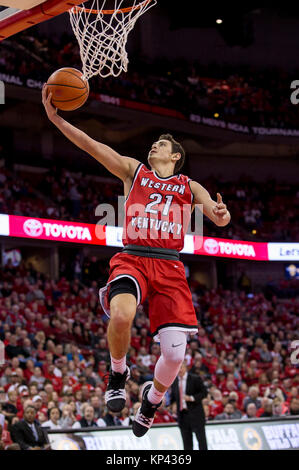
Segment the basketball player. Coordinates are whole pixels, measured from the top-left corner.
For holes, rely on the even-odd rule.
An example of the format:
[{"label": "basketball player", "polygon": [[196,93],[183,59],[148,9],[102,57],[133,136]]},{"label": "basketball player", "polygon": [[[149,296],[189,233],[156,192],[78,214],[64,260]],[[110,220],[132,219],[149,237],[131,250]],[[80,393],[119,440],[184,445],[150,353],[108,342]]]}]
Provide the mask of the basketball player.
[{"label": "basketball player", "polygon": [[[167,390],[173,383],[184,359],[188,335],[198,331],[197,320],[185,274],[184,265],[179,259],[179,251],[183,249],[185,235],[193,208],[197,204],[202,204],[204,214],[218,226],[226,226],[230,220],[230,215],[218,192],[216,202],[212,200],[208,192],[198,183],[179,173],[184,163],[185,153],[181,145],[169,134],[163,135],[153,144],[148,155],[149,169],[136,159],[122,156],[106,145],[96,141],[60,117],[51,103],[51,94],[46,98],[45,87],[43,93],[43,103],[49,119],[66,137],[81,149],[90,154],[114,175],[123,181],[126,200],[123,239],[124,249],[112,257],[110,264],[110,272],[107,285],[100,290],[100,298],[103,309],[110,315],[107,336],[111,359],[111,367],[105,399],[108,409],[113,412],[119,412],[124,408],[126,399],[125,384],[129,377],[129,369],[126,364],[126,356],[130,343],[131,328],[136,313],[136,309],[148,296],[149,304],[150,330],[153,336],[160,341],[161,355],[155,367],[153,382],[144,383],[142,390],[142,403],[135,417],[132,430],[136,436],[141,437],[146,433],[153,423],[155,411],[160,405]],[[138,218],[134,211],[138,207]]]}]

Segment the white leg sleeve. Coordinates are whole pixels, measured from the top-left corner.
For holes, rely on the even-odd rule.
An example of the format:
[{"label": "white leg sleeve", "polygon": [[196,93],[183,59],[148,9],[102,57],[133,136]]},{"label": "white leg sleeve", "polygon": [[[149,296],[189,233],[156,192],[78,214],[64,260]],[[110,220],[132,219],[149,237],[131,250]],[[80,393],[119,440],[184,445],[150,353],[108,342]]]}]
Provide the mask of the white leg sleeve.
[{"label": "white leg sleeve", "polygon": [[160,341],[161,355],[156,365],[154,375],[157,381],[168,388],[172,385],[178,373],[185,356],[188,332],[172,330],[160,331]]}]

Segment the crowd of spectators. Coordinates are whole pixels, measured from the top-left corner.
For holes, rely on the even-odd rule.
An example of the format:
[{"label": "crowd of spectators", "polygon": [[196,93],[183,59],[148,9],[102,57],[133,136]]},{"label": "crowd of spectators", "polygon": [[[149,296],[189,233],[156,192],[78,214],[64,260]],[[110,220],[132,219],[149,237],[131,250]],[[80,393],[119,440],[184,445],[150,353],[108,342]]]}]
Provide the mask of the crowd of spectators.
[{"label": "crowd of spectators", "polygon": [[[146,303],[138,308],[132,329],[131,343],[127,358],[131,376],[126,385],[127,403],[123,411],[117,414],[107,411],[104,402],[104,395],[107,384],[110,358],[107,346],[107,320],[98,301],[98,283],[87,276],[84,282],[78,278],[71,281],[63,276],[56,282],[22,263],[16,268],[9,263],[0,273],[0,336],[5,348],[5,363],[0,369],[0,448],[27,448],[22,441],[18,441],[19,423],[24,417],[42,428],[58,429],[131,425],[140,402],[139,385],[153,378],[153,371],[160,352],[159,343],[154,342],[149,334],[149,322]],[[199,332],[188,340],[185,359],[189,371],[201,376],[208,390],[208,396],[202,401],[207,420],[247,419],[299,415],[299,367],[291,362],[291,342],[299,337],[299,298],[282,300],[274,296],[269,300],[261,293],[248,297],[245,291],[229,291],[221,288],[209,290],[190,277],[189,283],[198,320]],[[155,419],[155,423],[176,422],[176,406],[168,391]],[[40,439],[42,448],[47,448],[47,442]],[[40,438],[43,434],[37,427]]]},{"label": "crowd of spectators", "polygon": [[[287,128],[297,128],[299,124],[297,109],[291,104],[289,88],[291,81],[297,76],[295,71],[288,73],[278,68],[257,69],[252,66],[237,66],[213,63],[207,66],[200,63],[189,64],[183,59],[170,62],[167,58],[156,59],[154,62],[132,56],[130,60],[128,72],[116,77],[103,79],[97,78],[91,79],[91,90],[141,102],[174,109],[188,116],[194,112],[211,118],[217,114],[219,118],[242,125]],[[37,29],[33,32],[27,31],[5,41],[0,61],[0,72],[11,74],[44,82],[53,71],[60,67],[75,67],[80,69],[82,66],[79,54],[79,48],[75,38],[64,34],[59,39],[42,36]]]},{"label": "crowd of spectators", "polygon": [[90,223],[95,223],[99,220],[95,215],[95,211],[97,206],[102,203],[114,205],[116,216],[118,212],[117,207],[118,200],[117,196],[122,194],[123,190],[121,182],[116,180],[112,183],[109,179],[105,182],[100,183],[95,179],[82,177],[82,173],[71,174],[68,170],[63,169],[59,170],[55,168],[40,174],[27,172],[19,174],[4,167],[0,169],[0,213],[37,217],[43,217],[66,220],[78,221]]},{"label": "crowd of spectators", "polygon": [[[116,225],[118,222],[118,196],[123,195],[123,187],[121,182],[117,180],[98,183],[97,179],[78,173],[71,173],[66,169],[54,167],[43,173],[29,173],[15,174],[3,167],[0,171],[0,213],[57,219],[90,223],[99,223],[99,217],[95,215],[96,208],[100,203],[111,204],[114,208]],[[232,221],[228,226],[219,228],[204,216],[204,236],[214,236],[224,238],[260,241],[273,241],[294,242],[299,241],[299,221],[297,216],[299,205],[299,192],[296,185],[288,183],[280,183],[274,179],[259,183],[244,175],[236,181],[220,181],[211,176],[199,182],[210,192],[212,198],[216,199],[216,193],[220,192],[228,206],[232,216]]]}]

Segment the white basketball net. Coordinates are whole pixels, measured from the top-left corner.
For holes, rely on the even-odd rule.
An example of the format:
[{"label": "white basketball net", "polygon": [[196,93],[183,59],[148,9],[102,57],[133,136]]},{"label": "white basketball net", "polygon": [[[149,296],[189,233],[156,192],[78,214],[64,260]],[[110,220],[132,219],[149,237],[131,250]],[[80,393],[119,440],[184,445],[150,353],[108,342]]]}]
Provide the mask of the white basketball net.
[{"label": "white basketball net", "polygon": [[111,75],[116,77],[122,73],[127,71],[128,59],[126,49],[126,45],[129,32],[133,29],[135,23],[140,16],[157,3],[157,0],[132,0],[130,8],[124,8],[124,0],[114,0],[114,8],[107,8],[107,0],[93,0],[88,8],[83,4],[78,7],[74,7],[69,11],[71,24],[75,35],[79,44],[81,58],[83,66],[83,74],[86,79],[99,75],[104,78]]}]

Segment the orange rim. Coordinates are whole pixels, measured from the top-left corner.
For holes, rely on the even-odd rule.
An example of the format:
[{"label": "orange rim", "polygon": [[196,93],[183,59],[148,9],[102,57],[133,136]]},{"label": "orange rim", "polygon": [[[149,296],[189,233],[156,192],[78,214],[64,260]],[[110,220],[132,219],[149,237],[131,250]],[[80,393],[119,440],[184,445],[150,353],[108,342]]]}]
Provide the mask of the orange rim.
[{"label": "orange rim", "polygon": [[120,13],[125,13],[130,12],[130,11],[139,9],[143,6],[151,2],[153,0],[146,0],[137,5],[117,10],[103,10],[89,9],[84,7],[76,6],[73,7],[72,10],[75,13],[79,13],[80,11],[84,11],[88,13],[94,14],[98,14],[101,13],[104,15],[111,15],[115,13],[115,12]]}]

